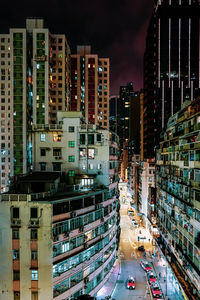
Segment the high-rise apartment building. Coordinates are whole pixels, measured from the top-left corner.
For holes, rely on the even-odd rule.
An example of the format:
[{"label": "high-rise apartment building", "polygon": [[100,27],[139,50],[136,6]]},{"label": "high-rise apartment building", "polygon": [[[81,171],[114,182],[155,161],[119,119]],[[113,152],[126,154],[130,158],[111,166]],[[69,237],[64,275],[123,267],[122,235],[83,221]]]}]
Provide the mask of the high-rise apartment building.
[{"label": "high-rise apartment building", "polygon": [[0,279],[1,285],[0,298],[7,300],[32,299],[36,300],[53,299],[76,299],[83,294],[94,296],[110,277],[115,262],[119,244],[120,230],[119,223],[120,219],[119,214],[118,174],[117,170],[118,158],[118,139],[117,135],[94,125],[80,123],[80,112],[61,112],[58,121],[62,118],[63,124],[38,125],[34,132],[33,145],[37,145],[34,149],[34,168],[38,171],[21,177],[12,187],[12,192],[0,195],[0,235],[2,239],[0,246],[1,255],[0,262]]},{"label": "high-rise apartment building", "polygon": [[119,97],[117,96],[112,96],[110,97],[109,106],[109,129],[117,134],[119,134],[120,126],[120,116],[119,101]]},{"label": "high-rise apartment building", "polygon": [[132,82],[128,83],[127,82],[126,86],[120,86],[119,100],[120,120],[119,136],[120,142],[120,146],[122,150],[123,148],[123,143],[126,142],[126,143],[129,141],[130,137],[130,113],[131,101],[133,100],[134,92],[133,86]]},{"label": "high-rise apartment building", "polygon": [[187,295],[188,299],[200,299],[200,99],[198,98],[190,103],[189,105],[184,107],[169,119],[167,128],[164,135],[164,139],[160,144],[160,148],[157,152],[157,168],[156,183],[157,201],[156,206],[157,222],[160,230],[160,240],[163,245],[162,249],[165,249],[164,253],[168,258],[174,271],[179,271],[179,275],[184,276],[181,284]]},{"label": "high-rise apartment building", "polygon": [[154,146],[159,143],[159,136],[161,131],[165,129],[169,117],[179,110],[182,103],[186,100],[193,100],[199,95],[200,85],[200,68],[199,64],[200,42],[199,20],[200,12],[200,8],[199,1],[183,0],[158,0],[155,4],[154,11],[149,25],[146,42],[146,49],[144,57],[144,154],[145,158],[155,157]]},{"label": "high-rise apartment building", "polygon": [[96,124],[101,126],[101,127],[109,129],[109,58],[99,58],[97,54],[91,54],[91,46],[77,46],[77,54],[71,54],[71,85],[72,83],[71,92],[71,111],[81,111],[83,114],[83,118],[86,123],[91,124]]},{"label": "high-rise apartment building", "polygon": [[0,182],[1,193],[6,191],[11,178],[15,175],[26,173],[31,169],[32,146],[30,134],[31,124],[47,124],[56,122],[56,111],[61,110],[65,110],[69,107],[70,69],[70,50],[64,35],[51,35],[48,28],[45,27],[43,19],[26,19],[26,28],[19,28],[10,29],[9,34],[0,34],[0,88],[1,129],[0,136],[1,140],[0,145],[0,167],[1,171]]}]

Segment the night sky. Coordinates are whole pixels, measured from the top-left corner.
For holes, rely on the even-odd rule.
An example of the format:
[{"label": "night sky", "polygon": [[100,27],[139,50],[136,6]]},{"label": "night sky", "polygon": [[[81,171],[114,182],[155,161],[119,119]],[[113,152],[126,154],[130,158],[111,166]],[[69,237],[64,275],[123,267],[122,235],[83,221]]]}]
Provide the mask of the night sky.
[{"label": "night sky", "polygon": [[5,0],[1,2],[0,19],[0,23],[1,33],[7,33],[9,28],[16,27],[25,27],[25,17],[41,17],[45,18],[48,27],[52,33],[65,33],[73,54],[76,50],[76,45],[91,44],[93,53],[98,54],[102,57],[109,57],[111,61],[111,95],[117,95],[119,92],[119,86],[127,83],[132,80],[135,91],[143,87],[143,56],[145,45],[145,38],[149,20],[153,7],[153,0],[65,0],[61,1],[57,0],[47,0],[11,1]]}]

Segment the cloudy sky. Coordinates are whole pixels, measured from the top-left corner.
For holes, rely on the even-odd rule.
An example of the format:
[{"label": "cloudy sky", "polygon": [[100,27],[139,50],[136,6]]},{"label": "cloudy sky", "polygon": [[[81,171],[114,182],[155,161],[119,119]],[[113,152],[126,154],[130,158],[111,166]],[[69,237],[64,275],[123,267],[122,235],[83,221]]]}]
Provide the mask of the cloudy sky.
[{"label": "cloudy sky", "polygon": [[6,0],[1,2],[0,19],[0,28],[1,33],[6,33],[10,27],[25,27],[25,17],[44,17],[49,28],[52,33],[65,33],[73,53],[76,51],[76,45],[87,44],[92,44],[92,53],[97,53],[103,57],[109,57],[111,62],[111,94],[114,95],[118,94],[120,85],[123,85],[132,80],[135,90],[142,88],[143,82],[143,56],[145,45],[145,38],[149,20],[153,7],[153,0],[57,0],[48,0],[10,1]]}]

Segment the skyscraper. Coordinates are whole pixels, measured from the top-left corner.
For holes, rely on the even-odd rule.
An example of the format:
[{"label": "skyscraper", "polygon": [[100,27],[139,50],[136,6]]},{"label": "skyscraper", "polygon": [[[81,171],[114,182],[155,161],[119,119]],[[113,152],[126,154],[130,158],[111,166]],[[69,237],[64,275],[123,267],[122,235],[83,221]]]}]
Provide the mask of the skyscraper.
[{"label": "skyscraper", "polygon": [[119,104],[120,114],[120,125],[119,136],[121,149],[123,149],[123,142],[129,143],[128,142],[130,138],[130,112],[131,102],[133,99],[134,93],[133,84],[134,83],[130,82],[125,85],[127,86],[120,86]]},{"label": "skyscraper", "polygon": [[159,133],[166,128],[168,118],[180,109],[182,103],[186,100],[192,100],[199,95],[200,83],[200,77],[199,52],[200,48],[199,21],[200,12],[199,7],[199,1],[183,0],[160,0],[155,3],[154,11],[150,22],[146,42],[146,49],[144,57],[144,155],[146,158],[154,156],[154,147],[159,141]]},{"label": "skyscraper", "polygon": [[109,58],[99,58],[97,54],[91,54],[91,46],[77,46],[77,54],[71,54],[71,82],[72,86],[71,91],[71,111],[82,111],[83,115],[83,118],[86,123],[99,125],[104,128],[109,129]]},{"label": "skyscraper", "polygon": [[66,110],[69,105],[69,95],[70,79],[69,75],[70,71],[70,59],[69,61],[70,50],[66,39],[64,35],[51,35],[48,28],[45,27],[43,19],[26,19],[26,28],[18,28],[10,29],[9,34],[4,34],[0,35],[0,55],[1,59],[0,72],[1,73],[0,82],[1,123],[0,166],[1,173],[0,180],[0,187],[2,192],[6,191],[11,177],[15,175],[27,173],[31,168],[31,155],[32,145],[30,135],[31,124],[42,124],[55,123],[56,119],[56,110]]}]

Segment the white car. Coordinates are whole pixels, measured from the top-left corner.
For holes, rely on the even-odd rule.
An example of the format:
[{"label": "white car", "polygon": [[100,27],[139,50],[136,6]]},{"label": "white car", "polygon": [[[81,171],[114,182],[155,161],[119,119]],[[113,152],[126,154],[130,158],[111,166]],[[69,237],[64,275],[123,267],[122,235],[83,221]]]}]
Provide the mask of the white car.
[{"label": "white car", "polygon": [[138,222],[136,220],[132,220],[132,224],[134,228],[138,228],[139,226]]}]

